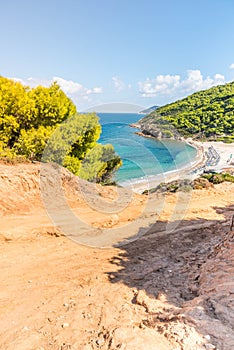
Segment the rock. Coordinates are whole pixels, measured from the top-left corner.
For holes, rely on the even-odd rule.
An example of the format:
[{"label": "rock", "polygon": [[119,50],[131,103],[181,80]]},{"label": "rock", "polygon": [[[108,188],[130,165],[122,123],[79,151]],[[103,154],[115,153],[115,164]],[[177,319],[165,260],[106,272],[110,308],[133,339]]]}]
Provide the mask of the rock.
[{"label": "rock", "polygon": [[98,346],[102,346],[104,343],[104,339],[98,339],[97,341],[96,339],[96,343]]},{"label": "rock", "polygon": [[209,341],[211,339],[210,335],[205,335],[204,338]]},{"label": "rock", "polygon": [[63,328],[68,328],[69,327],[69,323],[64,323],[60,326]]},{"label": "rock", "polygon": [[202,177],[195,179],[193,183],[193,189],[201,190],[204,189],[208,189],[212,187],[214,187],[212,183],[210,183],[208,179],[204,178],[200,178]]},{"label": "rock", "polygon": [[205,348],[208,350],[212,350],[213,348],[213,350],[217,348],[213,345],[214,344],[208,343],[206,345],[205,343]]},{"label": "rock", "polygon": [[156,307],[155,302],[146,295],[145,294],[143,291],[139,291],[137,295],[136,296],[136,304],[143,306],[146,310],[146,312],[150,312],[148,313],[154,312],[156,311]]}]

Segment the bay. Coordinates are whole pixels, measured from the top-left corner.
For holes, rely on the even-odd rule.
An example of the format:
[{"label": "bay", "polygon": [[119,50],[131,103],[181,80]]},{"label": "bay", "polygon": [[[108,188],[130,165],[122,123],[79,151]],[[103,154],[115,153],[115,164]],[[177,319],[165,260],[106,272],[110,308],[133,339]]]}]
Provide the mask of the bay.
[{"label": "bay", "polygon": [[137,182],[145,178],[155,176],[159,174],[176,170],[193,162],[197,153],[196,149],[186,144],[186,143],[174,140],[165,140],[159,141],[155,139],[146,138],[135,134],[137,130],[129,126],[129,124],[137,122],[144,115],[133,113],[98,113],[102,127],[102,132],[99,143],[104,144],[110,143],[114,145],[116,151],[123,161],[122,167],[116,172],[115,177],[116,182],[123,185],[131,180],[133,182]]}]

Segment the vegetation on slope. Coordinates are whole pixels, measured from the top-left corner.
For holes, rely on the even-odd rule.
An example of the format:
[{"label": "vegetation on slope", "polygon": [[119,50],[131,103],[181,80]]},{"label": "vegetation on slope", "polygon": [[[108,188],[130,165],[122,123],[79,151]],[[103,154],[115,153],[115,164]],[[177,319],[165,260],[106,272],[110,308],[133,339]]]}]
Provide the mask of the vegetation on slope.
[{"label": "vegetation on slope", "polygon": [[180,191],[184,192],[188,192],[194,189],[197,190],[208,189],[214,185],[215,184],[219,184],[225,182],[229,182],[234,183],[234,177],[232,174],[228,173],[207,173],[209,174],[204,174],[201,176],[193,180],[188,179],[176,180],[172,181],[168,183],[161,183],[156,187],[149,190],[145,190],[142,194],[151,194],[156,192],[161,193],[175,193]]},{"label": "vegetation on slope", "polygon": [[203,91],[197,92],[183,99],[159,108],[139,121],[143,132],[150,134],[153,136],[166,138],[175,137],[179,135],[186,137],[191,137],[199,139],[204,139],[234,142],[234,82],[232,82],[227,84],[214,87]]},{"label": "vegetation on slope", "polygon": [[[108,180],[116,169],[121,166],[121,160],[116,154],[112,145],[102,145],[96,144],[101,132],[101,128],[98,117],[94,113],[88,114],[78,114],[75,106],[60,88],[58,84],[54,83],[49,87],[38,86],[32,89],[10,79],[0,77],[0,157],[13,159],[20,156],[31,160],[39,160],[56,162],[66,167],[75,174],[80,176],[88,180],[101,182]],[[46,154],[43,153],[46,146]]]}]

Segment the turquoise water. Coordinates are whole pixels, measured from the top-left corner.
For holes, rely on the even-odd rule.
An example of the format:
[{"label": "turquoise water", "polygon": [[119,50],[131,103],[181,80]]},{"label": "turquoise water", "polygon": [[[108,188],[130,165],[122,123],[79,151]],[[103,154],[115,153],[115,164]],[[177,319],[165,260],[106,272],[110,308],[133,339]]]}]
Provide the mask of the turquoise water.
[{"label": "turquoise water", "polygon": [[143,116],[138,114],[110,113],[98,113],[102,127],[102,134],[99,142],[103,144],[109,143],[113,144],[117,153],[119,154],[123,161],[123,165],[118,171],[115,176],[116,181],[119,183],[124,183],[125,181],[132,180],[137,181],[142,178],[159,174],[175,170],[191,163],[194,159],[197,153],[195,149],[182,142],[172,140],[158,141],[153,139],[145,138],[135,134],[136,129],[129,127],[130,122],[131,123],[137,122]]}]

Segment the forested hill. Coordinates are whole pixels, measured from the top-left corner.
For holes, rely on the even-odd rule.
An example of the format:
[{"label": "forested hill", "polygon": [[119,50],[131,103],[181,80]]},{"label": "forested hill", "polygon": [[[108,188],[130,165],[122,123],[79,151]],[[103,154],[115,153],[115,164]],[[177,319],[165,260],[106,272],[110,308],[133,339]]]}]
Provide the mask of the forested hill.
[{"label": "forested hill", "polygon": [[143,133],[162,138],[178,137],[178,135],[186,137],[192,137],[198,139],[210,139],[230,142],[234,142],[234,82],[232,82],[227,84],[214,87],[203,91],[197,92],[183,99],[159,108],[139,121]]}]

